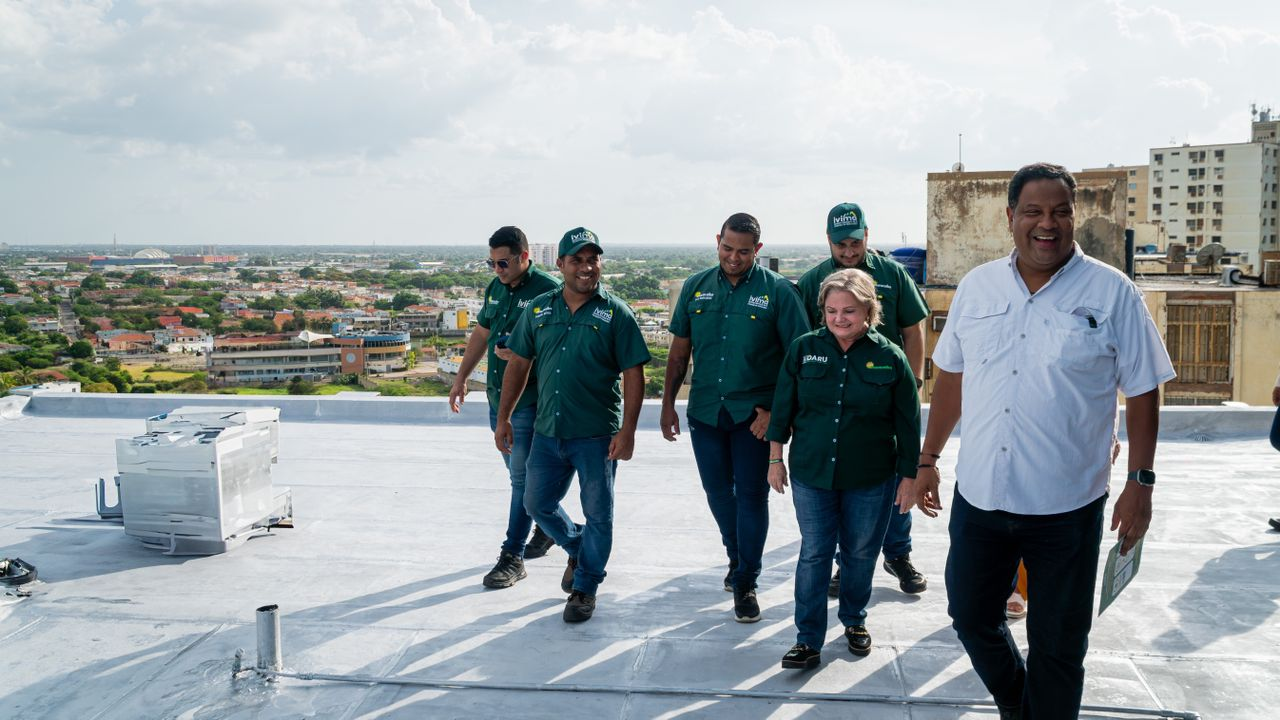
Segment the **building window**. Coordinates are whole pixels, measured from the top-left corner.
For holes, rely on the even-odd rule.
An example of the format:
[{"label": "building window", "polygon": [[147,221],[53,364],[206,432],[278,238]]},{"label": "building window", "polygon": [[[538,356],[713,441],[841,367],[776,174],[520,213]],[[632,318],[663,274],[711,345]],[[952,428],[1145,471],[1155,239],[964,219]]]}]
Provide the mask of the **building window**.
[{"label": "building window", "polygon": [[1216,149],[1214,152],[1214,160],[1223,160],[1225,155],[1225,149]]},{"label": "building window", "polygon": [[1162,211],[1162,207],[1160,203],[1154,203],[1152,206],[1152,210],[1153,214],[1159,215]]},{"label": "building window", "polygon": [[1137,173],[1137,171],[1132,169],[1128,171],[1130,177],[1136,177]]},{"label": "building window", "polygon": [[1128,217],[1135,217],[1136,215],[1134,210],[1129,210],[1127,214],[1128,214]]},{"label": "building window", "polygon": [[1137,188],[1137,184],[1135,182],[1131,182],[1129,183],[1128,184],[1128,189],[1133,190]]},{"label": "building window", "polygon": [[1163,188],[1158,186],[1153,188],[1152,189],[1152,193],[1155,198],[1161,198],[1163,189]]},{"label": "building window", "polygon": [[1128,204],[1135,204],[1136,202],[1136,197],[1132,196],[1128,196],[1127,200]]},{"label": "building window", "polygon": [[1163,160],[1163,153],[1156,153],[1152,155],[1153,161],[1157,164],[1162,164]]}]

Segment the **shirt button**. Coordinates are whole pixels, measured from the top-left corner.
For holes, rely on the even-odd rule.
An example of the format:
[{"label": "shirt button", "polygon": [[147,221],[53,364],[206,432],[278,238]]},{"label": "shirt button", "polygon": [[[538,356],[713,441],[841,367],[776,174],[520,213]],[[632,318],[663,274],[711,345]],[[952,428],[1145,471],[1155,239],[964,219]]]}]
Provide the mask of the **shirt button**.
[{"label": "shirt button", "polygon": [[833,438],[832,441],[832,443],[836,443],[837,442],[836,438]]},{"label": "shirt button", "polygon": [[833,462],[835,461],[835,457],[832,457],[831,460]]},{"label": "shirt button", "polygon": [[1020,334],[1020,336],[1018,336],[1022,339],[1025,339],[1026,335],[1024,334]]},{"label": "shirt button", "polygon": [[843,387],[843,385],[845,384],[841,383],[840,382],[839,387]]},{"label": "shirt button", "polygon": [[1007,451],[1007,447],[1002,446],[1001,449],[1002,452],[1006,452]]},{"label": "shirt button", "polygon": [[1006,414],[1010,412],[1010,409],[1008,408],[1006,408],[1003,410]]},{"label": "shirt button", "polygon": [[1013,370],[1012,373],[1013,375],[1017,375],[1018,373],[1018,371],[1017,370]]},{"label": "shirt button", "polygon": [[[560,369],[556,369],[556,373],[560,373]],[[1016,370],[1015,373],[1016,375]]]}]

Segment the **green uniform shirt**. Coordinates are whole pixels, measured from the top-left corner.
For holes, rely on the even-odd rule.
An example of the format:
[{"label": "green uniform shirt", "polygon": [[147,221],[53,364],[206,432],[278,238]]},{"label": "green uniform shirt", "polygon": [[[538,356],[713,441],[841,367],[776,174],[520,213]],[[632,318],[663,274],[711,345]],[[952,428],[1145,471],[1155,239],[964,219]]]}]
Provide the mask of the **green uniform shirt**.
[{"label": "green uniform shirt", "polygon": [[789,458],[791,478],[808,486],[826,489],[848,489],[875,486],[893,475],[915,478],[920,446],[920,412],[915,380],[902,349],[872,330],[844,352],[825,327],[802,336],[790,345],[779,376],[766,439],[784,443],[791,439]]},{"label": "green uniform shirt", "polygon": [[693,371],[688,409],[688,416],[710,425],[716,425],[721,407],[726,408],[736,424],[745,421],[757,407],[770,408],[780,366],[786,349],[793,340],[810,329],[798,295],[786,278],[754,264],[734,287],[717,266],[694,274],[685,283],[675,308],[669,329],[676,337],[691,338]]},{"label": "green uniform shirt", "polygon": [[[876,331],[890,340],[897,346],[902,347],[902,328],[914,325],[928,316],[929,310],[922,295],[904,266],[893,260],[868,251],[858,268],[867,272],[873,279],[882,308],[882,324],[876,327]],[[804,307],[809,316],[812,326],[816,328],[824,325],[822,310],[818,305],[819,290],[822,282],[835,271],[841,269],[831,257],[802,276],[798,284]]]},{"label": "green uniform shirt", "polygon": [[625,303],[602,289],[571,314],[560,290],[540,295],[523,312],[508,342],[508,348],[518,355],[532,360],[539,388],[534,429],[539,434],[560,439],[572,439],[617,434],[622,420],[620,374],[623,370],[649,362],[650,355],[632,311]]},{"label": "green uniform shirt", "polygon": [[[489,283],[484,296],[484,304],[477,318],[477,324],[488,330],[486,391],[490,407],[496,410],[500,403],[501,389],[507,363],[496,355],[495,348],[498,341],[511,334],[522,312],[536,296],[560,288],[560,280],[530,263],[529,270],[509,286],[503,283],[496,277]],[[520,410],[537,403],[537,383],[535,378],[531,377],[514,410]]]}]

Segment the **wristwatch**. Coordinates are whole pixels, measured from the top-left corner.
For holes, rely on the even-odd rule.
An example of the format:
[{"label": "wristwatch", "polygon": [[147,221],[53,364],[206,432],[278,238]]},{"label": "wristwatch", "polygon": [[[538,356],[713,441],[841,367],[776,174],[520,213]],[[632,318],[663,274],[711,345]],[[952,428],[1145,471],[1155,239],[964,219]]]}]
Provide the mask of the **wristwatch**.
[{"label": "wristwatch", "polygon": [[1140,485],[1148,487],[1154,486],[1156,481],[1156,476],[1153,470],[1149,469],[1140,469],[1128,473],[1128,479],[1136,482]]}]

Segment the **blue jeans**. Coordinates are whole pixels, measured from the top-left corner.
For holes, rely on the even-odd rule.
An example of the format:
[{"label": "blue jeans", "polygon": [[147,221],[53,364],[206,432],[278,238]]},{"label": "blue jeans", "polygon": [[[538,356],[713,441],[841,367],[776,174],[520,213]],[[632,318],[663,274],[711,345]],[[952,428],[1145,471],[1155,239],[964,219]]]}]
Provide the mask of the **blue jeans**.
[{"label": "blue jeans", "polygon": [[[1078,717],[1083,689],[1084,658],[1087,651],[1106,495],[1077,510],[1051,515],[1024,515],[974,508],[957,490],[953,498],[949,528],[951,543],[945,571],[949,615],[976,672],[999,705],[1022,708],[1024,716],[1037,719]],[[1025,563],[1030,584],[1028,590],[1037,599],[1027,618],[1028,653],[1025,662],[1008,628],[1004,608],[1021,559]]]},{"label": "blue jeans", "polygon": [[883,554],[886,559],[891,559],[909,554],[912,550],[911,532],[912,528],[912,513],[898,513],[895,503],[894,510],[891,515],[883,544]]},{"label": "blue jeans", "polygon": [[[611,435],[563,440],[535,433],[527,464],[525,508],[542,529],[577,562],[573,584],[574,589],[593,596],[606,575],[605,568],[611,551],[613,528],[613,491],[617,462],[607,460]],[[560,504],[567,493],[575,472],[579,478],[581,504],[586,524],[580,527],[573,522]]]},{"label": "blue jeans", "polygon": [[[526,477],[526,465],[532,441],[536,407],[532,406],[513,412],[511,419],[513,431],[513,441],[510,454],[503,453],[502,457],[509,473],[511,488],[506,536],[501,551],[522,557],[533,521],[525,509],[524,500]],[[496,430],[497,412],[491,405],[489,415],[491,431]]]},{"label": "blue jeans", "polygon": [[841,576],[838,617],[845,627],[865,624],[866,610],[872,591],[872,580],[896,493],[896,477],[889,477],[884,483],[868,488],[845,490],[830,490],[811,487],[793,477],[791,484],[794,504],[801,537],[801,547],[795,577],[795,623],[797,627],[797,642],[821,649],[825,641],[828,619],[827,589],[832,575],[832,561],[838,540],[841,559]]},{"label": "blue jeans", "polygon": [[727,410],[722,408],[715,427],[688,417],[692,449],[708,504],[719,530],[730,564],[734,569],[734,587],[741,591],[754,589],[762,567],[762,557],[769,525],[768,504],[770,489],[767,482],[769,443],[756,438],[750,431],[750,425],[757,415],[753,412],[744,422],[734,424]]}]

